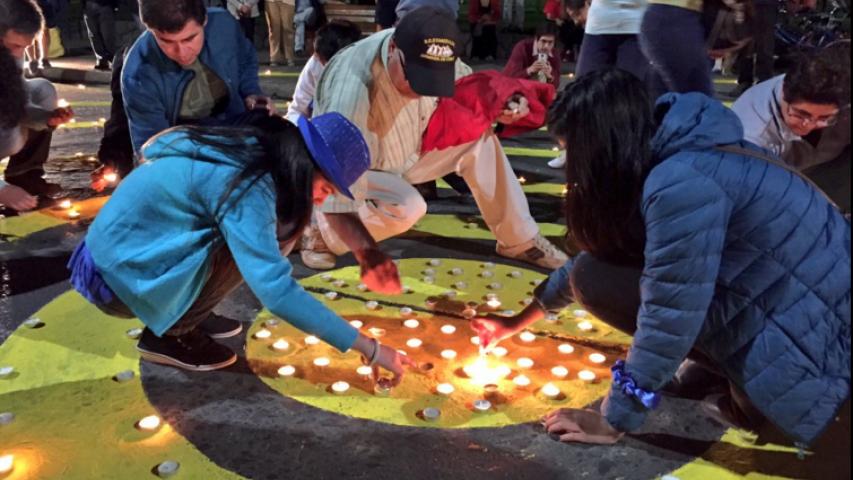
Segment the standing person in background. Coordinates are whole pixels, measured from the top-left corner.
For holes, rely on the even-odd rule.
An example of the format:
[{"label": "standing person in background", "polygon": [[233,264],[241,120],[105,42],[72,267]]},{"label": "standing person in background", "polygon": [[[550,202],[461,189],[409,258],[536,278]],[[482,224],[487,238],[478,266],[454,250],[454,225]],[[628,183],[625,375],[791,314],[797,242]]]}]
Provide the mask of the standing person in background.
[{"label": "standing person in background", "polygon": [[502,16],[497,17],[496,20],[501,19],[506,26],[507,31],[522,32],[524,29],[524,21],[525,17],[524,10],[524,0],[502,0],[503,5],[501,9],[502,13]]},{"label": "standing person in background", "polygon": [[[21,125],[21,132],[27,137],[23,147],[11,157],[4,173],[6,183],[17,186],[27,191],[30,195],[48,197],[60,192],[62,186],[44,181],[44,165],[48,159],[53,132],[56,127],[69,121],[73,116],[73,111],[69,108],[59,108],[56,89],[52,83],[42,78],[24,80],[26,99],[26,115]],[[18,65],[18,71],[22,72],[24,50],[31,45],[44,26],[43,17],[37,4],[32,0],[0,0],[0,38],[4,47],[11,53]]]},{"label": "standing person in background", "polygon": [[546,18],[551,19],[559,26],[559,39],[563,49],[563,54],[562,59],[564,63],[572,62],[576,62],[577,56],[583,40],[583,32],[586,21],[586,17],[590,4],[590,0],[572,0],[558,1],[554,0],[554,3],[558,5],[560,9],[559,13],[555,14],[552,7],[546,12]]},{"label": "standing person in background", "polygon": [[[26,115],[26,93],[23,79],[12,54],[0,44],[0,105],[4,105],[0,112],[0,160],[15,153],[23,147],[25,139],[21,126]],[[18,211],[29,210],[37,206],[37,199],[19,187],[11,185],[0,179],[0,205],[9,207]]]},{"label": "standing person in background", "polygon": [[323,4],[325,0],[296,0],[296,7],[294,19],[295,29],[294,48],[297,56],[303,56],[304,54],[306,31],[307,28],[317,29],[326,23],[326,18]]},{"label": "standing person in background", "polygon": [[50,28],[57,28],[57,13],[53,3],[49,0],[36,0],[42,11],[45,21],[45,27],[35,41],[26,51],[26,57],[28,60],[27,69],[30,75],[35,76],[44,68],[50,68],[50,63],[47,57],[50,49]]},{"label": "standing person in background", "polygon": [[118,6],[116,0],[85,0],[84,11],[84,18],[90,42],[91,47],[96,57],[96,63],[94,67],[97,70],[107,71],[111,69],[111,62],[115,55],[116,47],[115,12]]},{"label": "standing person in background", "polygon": [[380,31],[392,27],[397,21],[396,9],[400,0],[377,0],[375,16],[376,31]]},{"label": "standing person in background", "polygon": [[706,31],[702,17],[703,0],[651,0],[641,22],[639,38],[640,46],[652,69],[651,87],[653,96],[657,96],[668,91],[680,93],[699,92],[713,97],[712,66],[706,44]]},{"label": "standing person in background", "polygon": [[739,96],[753,85],[757,78],[758,84],[774,77],[775,32],[775,27],[778,20],[778,2],[774,0],[753,0],[754,12],[752,27],[752,41],[737,55],[738,85],[734,93],[735,97]]},{"label": "standing person in background", "polygon": [[497,56],[497,33],[498,23],[501,17],[500,0],[471,0],[469,6],[469,12],[468,17],[470,25],[472,38],[472,45],[471,58],[479,58],[488,62],[493,61]]},{"label": "standing person in background", "polygon": [[227,10],[237,19],[244,34],[251,44],[254,45],[255,29],[256,18],[260,15],[258,6],[259,0],[227,0]]},{"label": "standing person in background", "polygon": [[347,20],[333,20],[319,29],[316,34],[314,41],[314,53],[301,72],[294,91],[293,98],[288,108],[286,118],[296,125],[300,116],[311,117],[315,90],[326,65],[337,52],[361,39],[361,31],[357,25]]},{"label": "standing person in background", "polygon": [[294,30],[295,0],[265,0],[265,13],[268,25],[269,33],[270,55],[270,65],[275,66],[281,64],[291,66],[295,66],[294,44]]},{"label": "standing person in background", "polygon": [[650,64],[640,49],[638,39],[643,15],[647,6],[646,0],[595,0],[591,5],[586,16],[584,39],[575,73],[577,78],[602,68],[614,66],[633,74],[639,79],[645,81]]},{"label": "standing person in background", "polygon": [[505,76],[534,80],[544,83],[551,83],[558,91],[560,86],[560,76],[561,62],[559,53],[556,49],[556,39],[557,35],[556,26],[551,23],[543,23],[537,30],[534,37],[523,40],[516,44],[503,70]]}]

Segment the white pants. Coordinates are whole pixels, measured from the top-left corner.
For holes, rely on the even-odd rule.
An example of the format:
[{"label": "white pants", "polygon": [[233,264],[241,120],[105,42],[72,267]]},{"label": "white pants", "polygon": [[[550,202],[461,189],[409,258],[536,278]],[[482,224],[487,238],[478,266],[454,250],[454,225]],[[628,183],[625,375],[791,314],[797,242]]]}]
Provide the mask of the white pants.
[{"label": "white pants", "polygon": [[[490,132],[477,141],[439,151],[430,152],[422,157],[402,176],[386,172],[370,171],[366,174],[367,186],[358,214],[367,229],[377,242],[406,232],[425,215],[427,210],[425,201],[412,185],[428,182],[454,172],[462,176],[468,185],[486,223],[502,247],[509,250],[524,249],[538,235],[538,227],[530,214],[527,200],[514,172],[496,136]],[[329,226],[322,213],[318,213],[318,224],[325,242],[333,253],[340,255],[348,251],[348,247]]]}]

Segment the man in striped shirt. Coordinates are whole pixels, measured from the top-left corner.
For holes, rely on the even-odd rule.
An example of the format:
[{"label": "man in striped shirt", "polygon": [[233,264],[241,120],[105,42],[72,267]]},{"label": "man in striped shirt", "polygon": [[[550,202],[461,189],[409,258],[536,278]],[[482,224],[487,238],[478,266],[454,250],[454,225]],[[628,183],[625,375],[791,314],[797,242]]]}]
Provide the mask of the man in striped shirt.
[{"label": "man in striped shirt", "polygon": [[[396,291],[399,286],[396,270],[386,255],[378,253],[375,242],[403,233],[412,227],[426,212],[426,204],[414,186],[455,172],[462,176],[470,188],[486,223],[498,240],[497,252],[504,256],[529,262],[544,268],[557,268],[567,260],[566,255],[542,237],[530,213],[526,198],[496,136],[490,131],[474,142],[424,154],[420,152],[422,137],[437,106],[437,97],[453,97],[458,31],[453,17],[440,10],[425,6],[404,16],[396,28],[377,33],[338,53],[325,70],[317,88],[314,115],[332,111],[342,113],[362,131],[371,153],[371,168],[354,186],[355,202],[338,196],[326,202],[303,238],[302,259],[311,268],[333,268],[335,256],[351,250],[363,268],[365,283],[375,291]],[[499,121],[511,123],[527,113],[507,112]]]}]

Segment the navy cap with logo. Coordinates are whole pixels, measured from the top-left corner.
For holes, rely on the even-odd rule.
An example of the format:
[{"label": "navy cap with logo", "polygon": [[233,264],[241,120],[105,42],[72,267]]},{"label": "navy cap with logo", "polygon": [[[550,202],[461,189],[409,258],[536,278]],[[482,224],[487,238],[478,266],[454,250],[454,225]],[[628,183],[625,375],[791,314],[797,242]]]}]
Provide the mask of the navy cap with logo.
[{"label": "navy cap with logo", "polygon": [[460,35],[455,19],[445,11],[430,7],[422,7],[412,11],[403,17],[395,28],[394,42],[404,55],[404,69],[406,78],[415,93],[423,96],[452,97],[455,89],[455,62],[458,56]]}]

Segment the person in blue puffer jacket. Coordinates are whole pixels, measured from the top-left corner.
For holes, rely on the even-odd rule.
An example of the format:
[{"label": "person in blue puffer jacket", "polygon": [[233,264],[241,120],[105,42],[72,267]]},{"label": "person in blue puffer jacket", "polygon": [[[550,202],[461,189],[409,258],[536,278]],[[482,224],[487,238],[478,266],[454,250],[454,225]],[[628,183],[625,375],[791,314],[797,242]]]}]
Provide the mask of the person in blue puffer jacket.
[{"label": "person in blue puffer jacket", "polygon": [[564,441],[615,443],[624,433],[640,428],[686,357],[728,379],[731,393],[717,400],[721,417],[738,426],[769,420],[796,443],[811,444],[850,398],[850,224],[834,205],[800,175],[779,165],[767,152],[743,140],[743,129],[736,115],[720,103],[700,93],[664,94],[653,108],[640,80],[620,70],[603,70],[578,80],[562,92],[550,111],[549,128],[561,142],[571,147],[566,172],[569,192],[566,199],[568,231],[582,251],[536,289],[536,301],[515,317],[473,319],[472,324],[486,348],[575,300],[605,322],[634,336],[627,358],[613,365],[613,384],[599,411],[564,409],[550,413],[545,427]]}]

